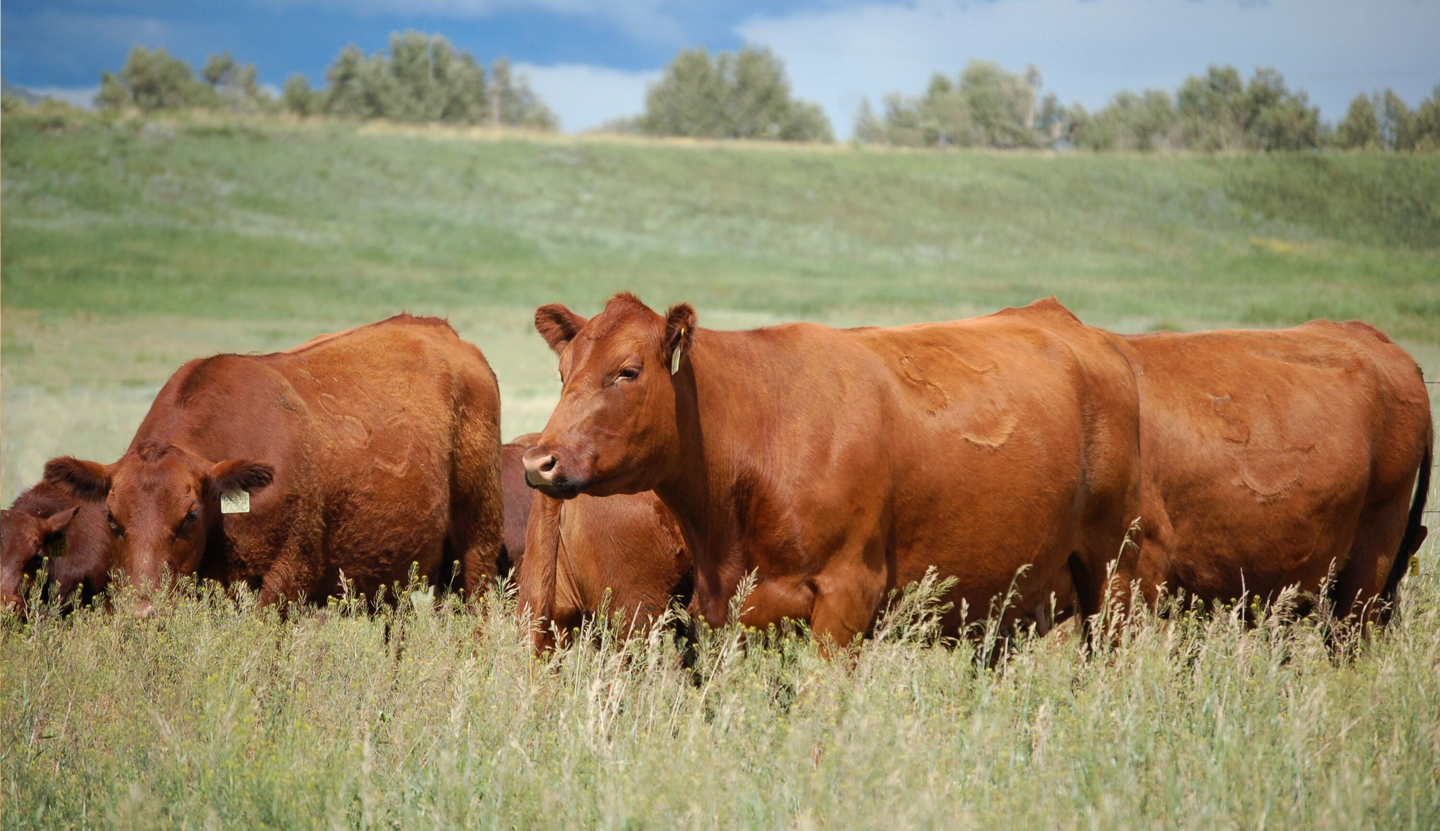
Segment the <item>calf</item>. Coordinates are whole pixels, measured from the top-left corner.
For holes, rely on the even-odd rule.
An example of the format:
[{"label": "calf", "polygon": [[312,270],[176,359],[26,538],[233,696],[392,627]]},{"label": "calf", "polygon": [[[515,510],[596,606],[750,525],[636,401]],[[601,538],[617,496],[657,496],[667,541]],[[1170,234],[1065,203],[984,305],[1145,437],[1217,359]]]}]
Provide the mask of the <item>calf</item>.
[{"label": "calf", "polygon": [[622,621],[622,635],[627,637],[635,627],[646,628],[676,599],[687,603],[694,577],[691,557],[676,519],[655,494],[647,493],[601,497],[580,496],[567,502],[536,493],[528,521],[526,556],[517,573],[520,613],[536,624],[535,645],[538,652],[554,646],[553,632],[572,630],[604,607]]},{"label": "calf", "polygon": [[79,589],[81,604],[102,592],[108,584],[110,561],[110,538],[101,507],[81,500],[60,488],[43,481],[19,495],[10,508],[0,512],[0,603],[5,608],[23,609],[22,577],[37,575],[42,562],[48,555],[46,592],[69,601]]}]

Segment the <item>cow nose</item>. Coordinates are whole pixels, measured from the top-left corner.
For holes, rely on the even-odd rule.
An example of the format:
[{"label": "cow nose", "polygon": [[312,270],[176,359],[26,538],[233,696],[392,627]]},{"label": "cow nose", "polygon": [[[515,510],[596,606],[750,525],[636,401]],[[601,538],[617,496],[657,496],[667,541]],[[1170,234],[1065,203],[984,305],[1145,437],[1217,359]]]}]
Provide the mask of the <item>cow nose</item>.
[{"label": "cow nose", "polygon": [[136,604],[134,610],[135,616],[142,619],[150,617],[154,611],[153,603],[147,599],[141,599]]},{"label": "cow nose", "polygon": [[523,456],[527,483],[532,486],[539,486],[553,483],[558,473],[558,466],[556,457],[553,453],[545,452],[536,452],[539,448],[533,448]]}]

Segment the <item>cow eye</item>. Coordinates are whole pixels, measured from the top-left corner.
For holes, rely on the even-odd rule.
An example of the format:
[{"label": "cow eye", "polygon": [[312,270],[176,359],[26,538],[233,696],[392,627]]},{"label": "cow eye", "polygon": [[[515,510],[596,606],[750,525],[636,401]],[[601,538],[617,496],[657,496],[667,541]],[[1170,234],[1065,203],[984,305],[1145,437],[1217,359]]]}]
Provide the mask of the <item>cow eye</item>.
[{"label": "cow eye", "polygon": [[112,532],[118,537],[124,537],[124,529],[115,518],[114,515],[107,510],[106,515],[107,521]]},{"label": "cow eye", "polygon": [[197,509],[191,509],[181,521],[178,528],[182,530],[188,527],[195,522],[198,517]]},{"label": "cow eye", "polygon": [[624,380],[628,381],[636,379],[640,373],[640,368],[637,366],[628,366],[621,369],[617,374],[617,380]]}]

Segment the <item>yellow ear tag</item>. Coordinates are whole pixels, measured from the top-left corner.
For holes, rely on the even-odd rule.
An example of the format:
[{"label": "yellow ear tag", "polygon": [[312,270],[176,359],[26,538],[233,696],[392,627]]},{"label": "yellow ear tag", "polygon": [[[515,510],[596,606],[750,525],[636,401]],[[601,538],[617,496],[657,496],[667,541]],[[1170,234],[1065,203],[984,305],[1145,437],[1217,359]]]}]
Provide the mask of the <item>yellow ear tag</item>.
[{"label": "yellow ear tag", "polygon": [[47,545],[47,556],[51,559],[58,559],[65,556],[67,549],[67,539],[63,533],[61,533],[50,540]]},{"label": "yellow ear tag", "polygon": [[683,342],[685,331],[682,327],[680,331],[680,340],[672,354],[670,369],[672,376],[678,373],[683,349]]}]

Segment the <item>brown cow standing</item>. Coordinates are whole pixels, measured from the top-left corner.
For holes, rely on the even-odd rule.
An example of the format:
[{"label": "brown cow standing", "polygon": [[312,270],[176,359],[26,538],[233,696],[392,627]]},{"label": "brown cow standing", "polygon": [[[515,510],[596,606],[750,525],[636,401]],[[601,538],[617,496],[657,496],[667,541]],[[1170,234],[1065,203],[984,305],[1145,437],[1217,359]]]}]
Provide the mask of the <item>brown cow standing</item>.
[{"label": "brown cow standing", "polygon": [[[258,588],[262,604],[288,599],[317,599],[341,590],[341,576],[367,595],[394,581],[404,581],[413,562],[421,575],[440,581],[445,567],[458,559],[467,596],[495,572],[503,525],[499,472],[499,397],[497,381],[481,353],[442,320],[401,315],[382,322],[316,338],[295,349],[267,355],[222,355],[188,362],[165,384],[122,459],[108,466],[61,456],[46,465],[45,480],[89,499],[104,499],[114,543],[115,564],[145,591],[155,588],[166,566],[172,574],[196,573]],[[248,511],[222,513],[221,496],[238,508],[248,492]]]},{"label": "brown cow standing", "polygon": [[581,495],[567,502],[536,493],[529,517],[526,558],[517,572],[519,611],[538,624],[535,643],[538,651],[554,645],[551,623],[562,632],[575,628],[605,605],[610,614],[620,617],[624,637],[636,627],[645,628],[666,610],[674,598],[688,603],[693,577],[692,560],[677,520],[654,493],[597,497]]},{"label": "brown cow standing", "polygon": [[532,433],[521,435],[501,447],[501,484],[504,506],[504,532],[498,574],[516,575],[524,557],[526,545],[526,532],[534,491],[526,484],[523,463],[523,455],[537,440],[539,434]]},{"label": "brown cow standing", "polygon": [[1160,584],[1208,599],[1234,600],[1245,593],[1268,599],[1290,584],[1314,593],[1334,565],[1334,609],[1339,616],[1383,611],[1426,533],[1420,522],[1428,487],[1434,440],[1430,406],[1420,368],[1402,349],[1367,324],[1318,321],[1282,331],[1225,331],[1121,337],[1136,371],[1141,399],[1144,535],[1138,563],[1126,562],[1125,579],[1137,577],[1152,600]]},{"label": "brown cow standing", "polygon": [[36,575],[43,559],[48,556],[49,591],[68,600],[78,588],[82,591],[80,602],[84,603],[107,587],[110,562],[110,538],[102,508],[98,503],[86,502],[55,486],[42,481],[19,495],[10,508],[0,512],[0,603],[5,609],[23,606],[20,583],[26,574]]},{"label": "brown cow standing", "polygon": [[869,629],[889,590],[922,578],[929,566],[958,579],[948,631],[984,615],[1013,588],[1024,599],[1009,620],[1043,605],[1035,595],[1064,578],[1073,581],[1087,615],[1101,606],[1107,570],[1139,510],[1138,393],[1129,364],[1106,333],[1084,326],[1053,299],[971,320],[883,329],[838,330],[816,324],[792,324],[749,332],[699,331],[690,305],[678,305],[662,318],[630,295],[619,295],[589,322],[556,303],[536,310],[536,328],[559,355],[563,394],[536,447],[524,455],[530,483],[549,495],[563,498],[654,490],[679,520],[696,565],[694,608],[712,625],[725,623],[728,602],[744,574],[755,570],[759,581],[742,614],[742,623],[761,628],[785,618],[809,621],[816,634],[842,645]]},{"label": "brown cow standing", "polygon": [[[520,611],[536,623],[536,647],[541,650],[554,645],[550,622],[563,632],[574,628],[598,611],[609,590],[607,608],[625,621],[625,631],[654,619],[666,609],[674,596],[686,602],[693,582],[693,565],[676,520],[653,493],[598,498],[582,496],[566,503],[543,495],[527,486],[522,455],[537,442],[540,434],[524,434],[502,447],[502,482],[506,504],[506,547],[511,553]],[[519,543],[512,534],[518,523]]]}]

